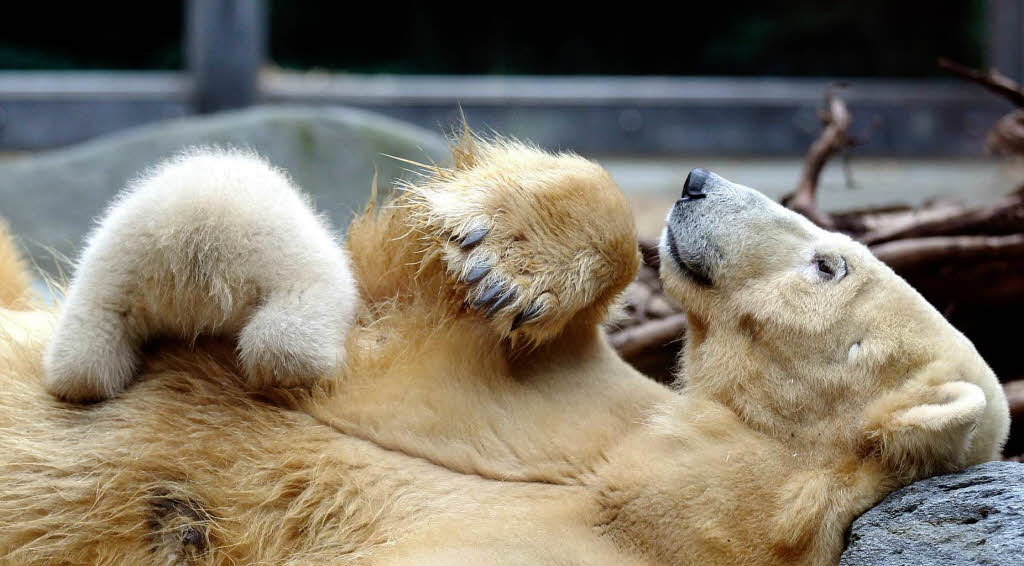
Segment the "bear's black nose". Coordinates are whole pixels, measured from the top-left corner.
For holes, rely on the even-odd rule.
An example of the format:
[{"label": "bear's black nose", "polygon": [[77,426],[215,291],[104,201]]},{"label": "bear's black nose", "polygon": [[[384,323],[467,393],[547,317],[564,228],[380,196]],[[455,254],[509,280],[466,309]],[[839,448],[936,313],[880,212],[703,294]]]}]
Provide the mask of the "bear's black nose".
[{"label": "bear's black nose", "polygon": [[699,168],[695,168],[688,174],[684,183],[682,198],[698,199],[706,197],[704,190],[704,186],[709,174],[705,169]]}]

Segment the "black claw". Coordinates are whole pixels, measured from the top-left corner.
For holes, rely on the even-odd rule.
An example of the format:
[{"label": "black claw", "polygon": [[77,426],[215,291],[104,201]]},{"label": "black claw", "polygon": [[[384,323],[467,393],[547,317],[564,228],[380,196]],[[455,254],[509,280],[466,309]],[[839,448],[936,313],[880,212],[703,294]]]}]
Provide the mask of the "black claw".
[{"label": "black claw", "polygon": [[502,294],[502,296],[496,299],[493,305],[491,305],[483,315],[488,317],[497,312],[511,299],[515,297],[515,289],[511,289]]},{"label": "black claw", "polygon": [[490,227],[488,226],[481,226],[472,229],[464,236],[460,243],[460,247],[463,249],[468,249],[473,247],[480,243],[485,236],[489,233]]},{"label": "black claw", "polygon": [[503,286],[499,283],[495,283],[485,289],[479,297],[473,301],[472,305],[476,308],[481,308],[489,303],[503,290]]},{"label": "black claw", "polygon": [[472,284],[479,281],[490,271],[491,267],[486,264],[480,264],[471,268],[465,277],[465,282]]},{"label": "black claw", "polygon": [[485,313],[485,317],[489,317],[503,307],[509,300],[514,298],[516,294],[515,289],[508,289],[505,293],[498,297]]},{"label": "black claw", "polygon": [[510,331],[513,331],[517,329],[523,324],[528,323],[540,316],[544,310],[541,304],[535,303],[525,310],[518,313],[513,320]]}]

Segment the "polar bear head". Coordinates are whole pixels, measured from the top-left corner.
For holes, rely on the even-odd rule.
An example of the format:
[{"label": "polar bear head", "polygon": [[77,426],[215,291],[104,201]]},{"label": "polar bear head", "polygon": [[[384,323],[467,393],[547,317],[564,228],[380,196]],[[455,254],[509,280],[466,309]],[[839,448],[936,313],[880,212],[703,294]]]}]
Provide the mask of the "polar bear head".
[{"label": "polar bear head", "polygon": [[688,310],[690,324],[679,383],[687,393],[724,403],[752,428],[773,436],[804,443],[824,456],[840,451],[876,456],[899,477],[911,479],[997,458],[1009,429],[1007,403],[995,375],[969,342],[920,295],[862,245],[841,234],[828,232],[756,191],[697,168],[687,178],[683,195],[671,208],[661,240],[662,278],[668,291]]}]

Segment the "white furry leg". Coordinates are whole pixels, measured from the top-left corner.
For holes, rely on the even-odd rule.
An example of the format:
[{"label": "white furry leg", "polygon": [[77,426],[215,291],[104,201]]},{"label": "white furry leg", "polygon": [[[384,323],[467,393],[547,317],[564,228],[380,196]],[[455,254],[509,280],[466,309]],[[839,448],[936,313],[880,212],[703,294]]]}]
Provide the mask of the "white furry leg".
[{"label": "white furry leg", "polygon": [[108,398],[118,393],[128,384],[135,373],[138,360],[137,345],[117,313],[99,308],[87,308],[93,305],[80,303],[62,313],[47,349],[45,359],[45,384],[48,390],[61,398],[75,400],[95,400]]},{"label": "white furry leg", "polygon": [[44,358],[47,388],[60,397],[76,401],[105,399],[121,391],[135,374],[141,343],[155,336],[190,338],[200,334],[224,334],[238,337],[241,362],[254,387],[304,385],[333,375],[343,362],[344,339],[360,302],[348,259],[325,223],[284,175],[255,156],[243,152],[197,151],[167,162],[120,195],[88,242]]},{"label": "white furry leg", "polygon": [[343,315],[346,311],[343,305],[331,304],[332,293],[320,284],[304,291],[292,290],[276,294],[259,307],[245,325],[238,339],[239,357],[250,380],[256,387],[266,387],[274,384],[287,385],[301,385],[312,376],[329,375],[337,370],[341,362],[339,346],[350,323]]},{"label": "white furry leg", "polygon": [[[116,227],[107,225],[99,230],[88,249],[69,289],[44,355],[44,383],[48,390],[61,398],[78,401],[102,400],[117,394],[130,382],[137,369],[141,326],[138,320],[140,306],[133,303],[135,288],[140,286],[137,269],[116,269],[118,237],[98,237],[104,235],[117,236]],[[133,255],[132,247],[127,247],[126,255]]]}]

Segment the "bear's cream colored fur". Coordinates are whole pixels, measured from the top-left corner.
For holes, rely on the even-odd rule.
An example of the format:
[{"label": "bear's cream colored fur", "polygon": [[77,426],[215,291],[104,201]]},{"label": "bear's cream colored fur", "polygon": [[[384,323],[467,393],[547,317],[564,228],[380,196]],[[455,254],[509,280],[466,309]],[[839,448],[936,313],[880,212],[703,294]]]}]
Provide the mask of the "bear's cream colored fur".
[{"label": "bear's cream colored fur", "polygon": [[8,234],[6,223],[0,219],[0,283],[0,304],[16,307],[24,307],[30,297],[29,289],[30,281],[26,267],[22,261],[13,241]]},{"label": "bear's cream colored fur", "polygon": [[[139,381],[113,399],[85,407],[55,400],[43,388],[42,352],[51,335],[50,313],[9,304],[0,319],[0,556],[1,564],[553,564],[835,564],[850,521],[893,489],[916,479],[997,457],[1006,433],[1007,409],[996,379],[972,347],[915,292],[855,242],[822,231],[764,198],[757,215],[697,229],[717,241],[714,287],[697,285],[665,258],[665,285],[691,309],[692,324],[677,392],[657,385],[630,368],[607,346],[598,325],[638,266],[632,217],[623,196],[599,166],[572,155],[551,155],[520,144],[466,140],[455,149],[452,169],[435,168],[380,210],[370,210],[352,224],[348,242],[365,306],[348,335],[342,372],[310,389],[251,388],[227,338],[154,344],[143,359]],[[845,255],[848,271],[839,285],[814,285],[806,252]],[[762,200],[751,190],[729,184],[722,194]],[[730,218],[729,206],[706,213]]]},{"label": "bear's cream colored fur", "polygon": [[303,384],[334,374],[342,360],[344,337],[359,305],[348,259],[325,223],[285,175],[251,153],[235,150],[196,149],[159,165],[120,194],[90,238],[67,293],[55,332],[44,356],[47,389],[70,401],[107,399],[122,390],[135,375],[143,342],[165,334],[187,339],[214,332],[238,337],[238,352],[247,377],[255,386]]}]

